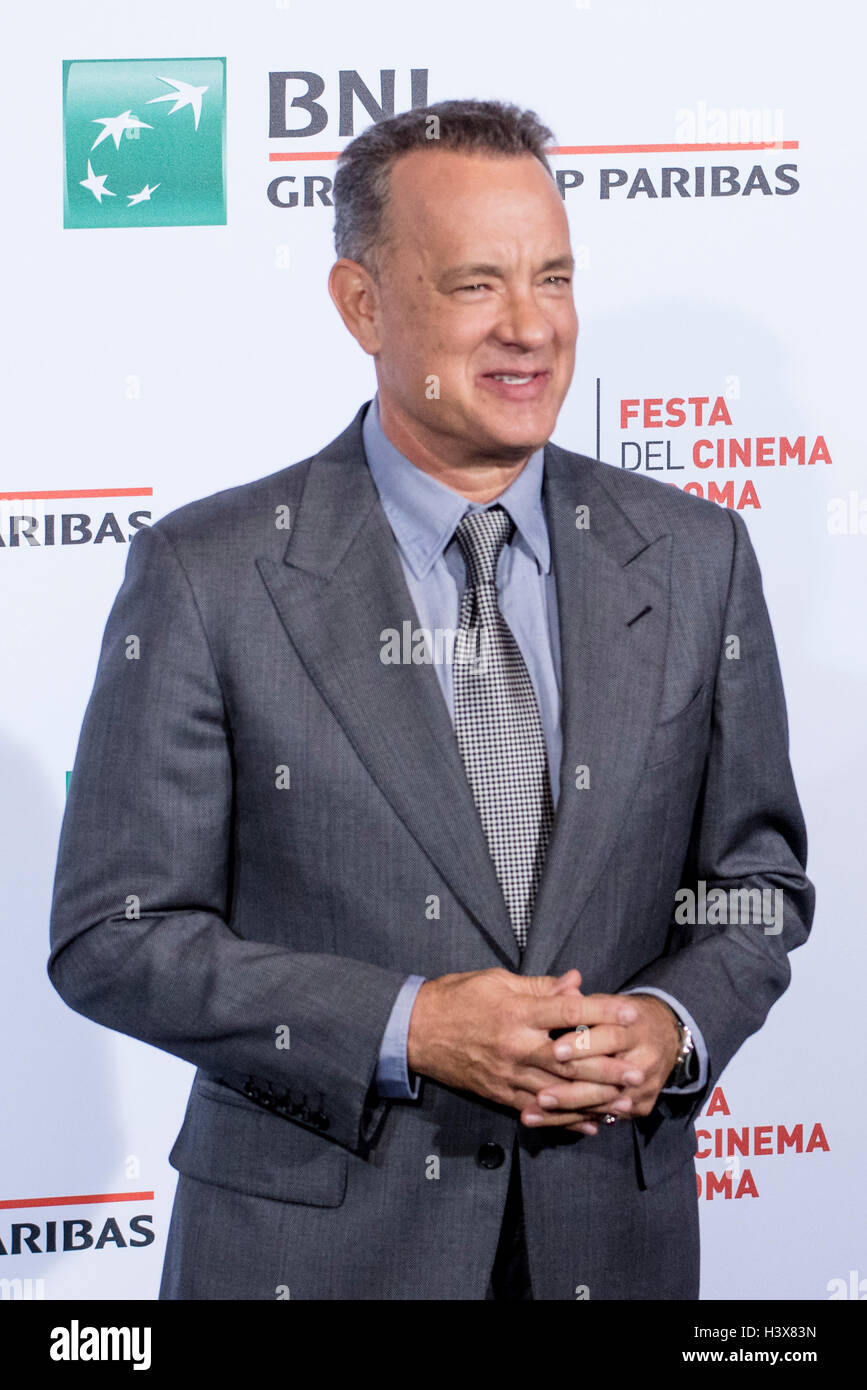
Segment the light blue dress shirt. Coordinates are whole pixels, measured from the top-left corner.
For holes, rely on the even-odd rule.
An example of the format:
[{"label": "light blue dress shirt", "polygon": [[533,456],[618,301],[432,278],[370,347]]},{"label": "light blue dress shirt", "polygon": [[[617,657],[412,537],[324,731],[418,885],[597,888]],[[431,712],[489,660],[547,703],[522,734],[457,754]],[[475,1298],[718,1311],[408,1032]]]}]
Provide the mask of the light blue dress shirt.
[{"label": "light blue dress shirt", "polygon": [[[464,514],[498,505],[507,511],[516,527],[511,543],[503,547],[497,569],[498,603],[522,653],[536,695],[547,749],[554,808],[559,801],[562,752],[561,721],[561,660],[556,589],[542,498],[544,448],[533,453],[519,475],[499,497],[485,504],[471,502],[412,464],[388,439],[380,424],[377,393],[362,422],[363,443],[370,471],[398,547],[401,564],[420,628],[455,633],[466,576],[464,561],[453,535]],[[415,997],[425,977],[410,974],[399,993],[383,1036],[375,1083],[380,1096],[397,1099],[416,1099],[420,1078],[410,1079],[406,1058],[409,1022]],[[679,1091],[697,1091],[706,1083],[707,1051],[697,1026],[681,1005],[662,990],[646,987],[634,991],[655,995],[669,1003],[692,1033],[700,1065],[699,1079]],[[451,718],[454,723],[453,680],[450,660],[432,662]]]}]

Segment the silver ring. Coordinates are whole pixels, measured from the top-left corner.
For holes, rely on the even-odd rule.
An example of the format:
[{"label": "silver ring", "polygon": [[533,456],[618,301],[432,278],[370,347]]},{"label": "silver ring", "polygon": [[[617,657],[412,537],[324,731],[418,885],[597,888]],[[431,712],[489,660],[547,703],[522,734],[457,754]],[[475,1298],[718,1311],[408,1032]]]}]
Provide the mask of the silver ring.
[{"label": "silver ring", "polygon": [[616,1123],[619,1117],[617,1115],[610,1113],[606,1113],[603,1117],[603,1122],[607,1125],[612,1125]]}]

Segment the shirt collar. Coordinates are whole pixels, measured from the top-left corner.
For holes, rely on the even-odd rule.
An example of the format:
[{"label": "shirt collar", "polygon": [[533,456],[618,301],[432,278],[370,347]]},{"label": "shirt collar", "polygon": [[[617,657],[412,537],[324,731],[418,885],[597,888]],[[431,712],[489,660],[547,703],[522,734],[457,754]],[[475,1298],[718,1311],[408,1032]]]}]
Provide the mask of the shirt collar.
[{"label": "shirt collar", "polygon": [[550,544],[541,498],[544,462],[544,446],[533,453],[520,473],[499,497],[486,504],[473,503],[411,463],[386,436],[379,422],[378,391],[364,415],[362,434],[367,461],[384,510],[401,552],[417,579],[423,579],[449,543],[465,513],[499,505],[505,508],[543,573],[550,570]]}]

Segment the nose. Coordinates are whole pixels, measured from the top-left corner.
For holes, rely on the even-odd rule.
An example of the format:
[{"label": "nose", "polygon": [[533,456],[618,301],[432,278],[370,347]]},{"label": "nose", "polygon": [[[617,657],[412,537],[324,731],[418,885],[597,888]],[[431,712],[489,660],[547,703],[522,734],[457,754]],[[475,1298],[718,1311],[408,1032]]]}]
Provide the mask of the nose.
[{"label": "nose", "polygon": [[550,340],[553,334],[553,327],[542,306],[538,302],[532,288],[524,288],[513,286],[505,296],[500,317],[497,326],[497,335],[502,343],[513,343],[530,350],[543,345]]}]

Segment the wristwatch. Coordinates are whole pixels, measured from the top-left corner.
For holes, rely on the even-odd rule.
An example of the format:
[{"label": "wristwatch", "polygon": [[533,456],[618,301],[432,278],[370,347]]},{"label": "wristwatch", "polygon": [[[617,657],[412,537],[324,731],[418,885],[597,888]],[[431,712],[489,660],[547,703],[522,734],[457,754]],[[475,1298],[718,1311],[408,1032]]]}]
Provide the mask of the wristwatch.
[{"label": "wristwatch", "polygon": [[689,1084],[697,1079],[698,1073],[698,1060],[691,1031],[672,1010],[679,1036],[679,1047],[675,1064],[665,1084],[665,1088],[672,1087],[681,1087]]}]

